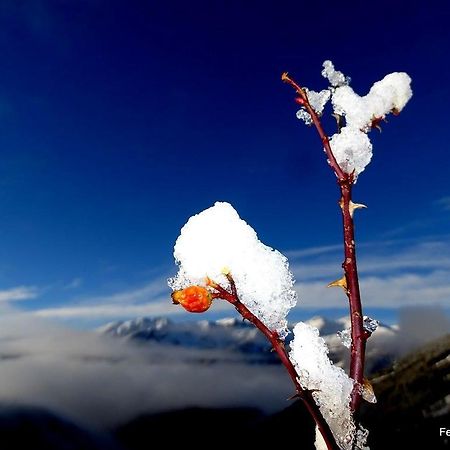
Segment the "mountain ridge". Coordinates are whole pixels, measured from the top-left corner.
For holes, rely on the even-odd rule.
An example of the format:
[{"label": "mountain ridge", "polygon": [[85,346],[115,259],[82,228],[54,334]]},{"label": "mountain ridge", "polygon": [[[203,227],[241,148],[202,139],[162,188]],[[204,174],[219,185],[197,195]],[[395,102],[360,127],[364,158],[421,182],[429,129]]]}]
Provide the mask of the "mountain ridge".
[{"label": "mountain ridge", "polygon": [[[204,350],[219,349],[246,355],[258,356],[257,362],[264,363],[276,363],[278,360],[271,350],[270,342],[250,323],[237,318],[226,318],[213,321],[202,320],[195,322],[176,322],[164,317],[140,317],[135,319],[111,322],[97,329],[98,333],[109,336],[137,342],[152,342],[171,347],[195,348]],[[367,367],[370,372],[378,370],[391,363],[397,355],[394,343],[398,332],[396,328],[381,323],[371,338],[368,348]],[[344,367],[348,364],[348,350],[343,344],[337,332],[346,329],[350,326],[349,318],[330,319],[322,316],[315,316],[305,322],[317,328],[329,347],[331,359],[338,365]],[[286,339],[288,345],[293,336],[291,332]]]}]

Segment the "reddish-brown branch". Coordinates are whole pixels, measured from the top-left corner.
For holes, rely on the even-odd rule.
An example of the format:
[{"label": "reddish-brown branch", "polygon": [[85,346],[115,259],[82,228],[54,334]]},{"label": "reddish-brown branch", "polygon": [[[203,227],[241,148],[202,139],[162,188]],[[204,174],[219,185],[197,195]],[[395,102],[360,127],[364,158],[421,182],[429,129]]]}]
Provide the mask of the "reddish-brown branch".
[{"label": "reddish-brown branch", "polygon": [[357,268],[353,215],[351,210],[352,190],[354,179],[353,174],[347,174],[340,167],[335,158],[330,145],[329,139],[324,130],[318,115],[311,106],[304,89],[285,73],[283,73],[282,80],[293,87],[302,100],[301,104],[310,115],[320,138],[328,159],[329,164],[337,177],[341,192],[341,205],[343,217],[344,245],[344,260],[343,265],[347,286],[346,290],[349,301],[351,324],[351,333],[352,339],[350,369],[350,377],[355,380],[355,386],[353,391],[350,405],[353,412],[357,411],[361,401],[360,387],[363,383],[364,374],[365,350],[367,335],[364,331],[362,309]]},{"label": "reddish-brown branch", "polygon": [[301,398],[309,412],[313,418],[329,450],[340,450],[328,424],[321,413],[312,395],[311,391],[303,389],[298,380],[298,375],[289,357],[283,341],[279,336],[277,332],[271,330],[246,307],[239,299],[234,281],[231,275],[226,275],[230,285],[230,292],[209,279],[209,286],[216,290],[216,293],[212,295],[216,298],[220,298],[232,304],[242,317],[250,322],[263,333],[270,342],[274,350],[278,355],[294,384],[296,391],[295,397]]},{"label": "reddish-brown branch", "polygon": [[340,202],[343,216],[344,244],[344,258],[343,267],[347,283],[347,295],[349,300],[351,325],[351,335],[352,339],[350,365],[350,376],[355,382],[350,405],[353,412],[358,410],[361,400],[360,388],[363,384],[364,374],[365,352],[367,336],[364,330],[363,319],[357,268],[354,227],[354,222],[350,208],[350,204],[352,196],[352,185],[348,183],[343,183],[340,185],[342,197]]}]

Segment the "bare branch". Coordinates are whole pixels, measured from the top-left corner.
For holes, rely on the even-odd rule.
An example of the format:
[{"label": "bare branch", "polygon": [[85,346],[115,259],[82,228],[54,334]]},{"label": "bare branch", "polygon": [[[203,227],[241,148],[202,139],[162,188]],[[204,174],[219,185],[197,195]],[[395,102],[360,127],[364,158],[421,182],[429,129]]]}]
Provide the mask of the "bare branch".
[{"label": "bare branch", "polygon": [[227,272],[226,276],[230,284],[231,293],[211,280],[210,286],[218,292],[213,296],[220,298],[232,304],[243,318],[249,321],[261,331],[271,343],[273,349],[278,355],[294,384],[296,391],[295,397],[301,398],[317,425],[329,450],[340,450],[328,424],[322,415],[319,408],[315,402],[311,391],[303,389],[299,382],[297,373],[288,355],[284,342],[279,336],[277,332],[271,330],[246,307],[240,300],[236,292],[236,288],[235,283],[231,274]]}]

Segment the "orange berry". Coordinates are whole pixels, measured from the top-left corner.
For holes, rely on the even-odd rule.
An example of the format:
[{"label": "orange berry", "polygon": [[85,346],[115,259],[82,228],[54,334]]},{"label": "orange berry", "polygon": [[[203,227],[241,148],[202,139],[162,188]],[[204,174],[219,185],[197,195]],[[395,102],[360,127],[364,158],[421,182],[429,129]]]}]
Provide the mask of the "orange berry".
[{"label": "orange berry", "polygon": [[188,312],[199,313],[203,312],[209,309],[211,305],[212,301],[211,293],[205,288],[200,286],[190,286],[184,289],[176,291],[172,293],[172,299],[175,304],[181,304]]}]

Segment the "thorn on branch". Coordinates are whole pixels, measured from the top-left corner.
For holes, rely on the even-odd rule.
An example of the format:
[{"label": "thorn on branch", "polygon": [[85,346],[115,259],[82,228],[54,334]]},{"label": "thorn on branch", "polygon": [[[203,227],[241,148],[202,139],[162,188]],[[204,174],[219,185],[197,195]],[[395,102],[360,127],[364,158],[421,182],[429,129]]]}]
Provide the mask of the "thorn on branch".
[{"label": "thorn on branch", "polygon": [[338,279],[332,282],[327,285],[328,288],[333,287],[341,287],[347,294],[347,282],[346,277],[345,275]]},{"label": "thorn on branch", "polygon": [[305,400],[305,399],[307,395],[311,395],[316,392],[320,392],[320,389],[304,389],[303,391],[299,392],[298,393],[299,398],[303,400]]},{"label": "thorn on branch", "polygon": [[382,132],[381,123],[384,119],[383,117],[374,117],[371,122],[370,126],[372,129],[375,128],[380,132]]},{"label": "thorn on branch", "polygon": [[225,275],[230,285],[231,292],[234,297],[236,298],[238,297],[237,292],[237,290],[235,282],[230,272],[228,271]]},{"label": "thorn on branch", "polygon": [[210,287],[214,289],[216,289],[220,286],[207,276],[205,279],[205,284]]},{"label": "thorn on branch", "polygon": [[355,203],[354,203],[350,200],[349,205],[349,209],[350,215],[353,219],[354,210],[355,211],[356,209],[367,208],[367,206],[363,204]]},{"label": "thorn on branch", "polygon": [[301,397],[298,392],[296,393],[291,396],[287,398],[287,401],[290,401],[300,399]]},{"label": "thorn on branch", "polygon": [[371,336],[373,333],[367,330],[364,330],[363,337],[363,339],[367,341]]},{"label": "thorn on branch", "polygon": [[[352,219],[354,215],[354,211],[357,209],[366,208],[368,207],[364,204],[354,203],[354,202],[350,200],[348,206],[349,212]],[[344,212],[344,206],[345,208],[344,200],[342,197],[339,202],[339,205],[343,212]]]},{"label": "thorn on branch", "polygon": [[368,379],[364,377],[363,382],[361,388],[361,393],[364,400],[370,403],[376,403],[377,401],[375,393],[372,385]]}]

